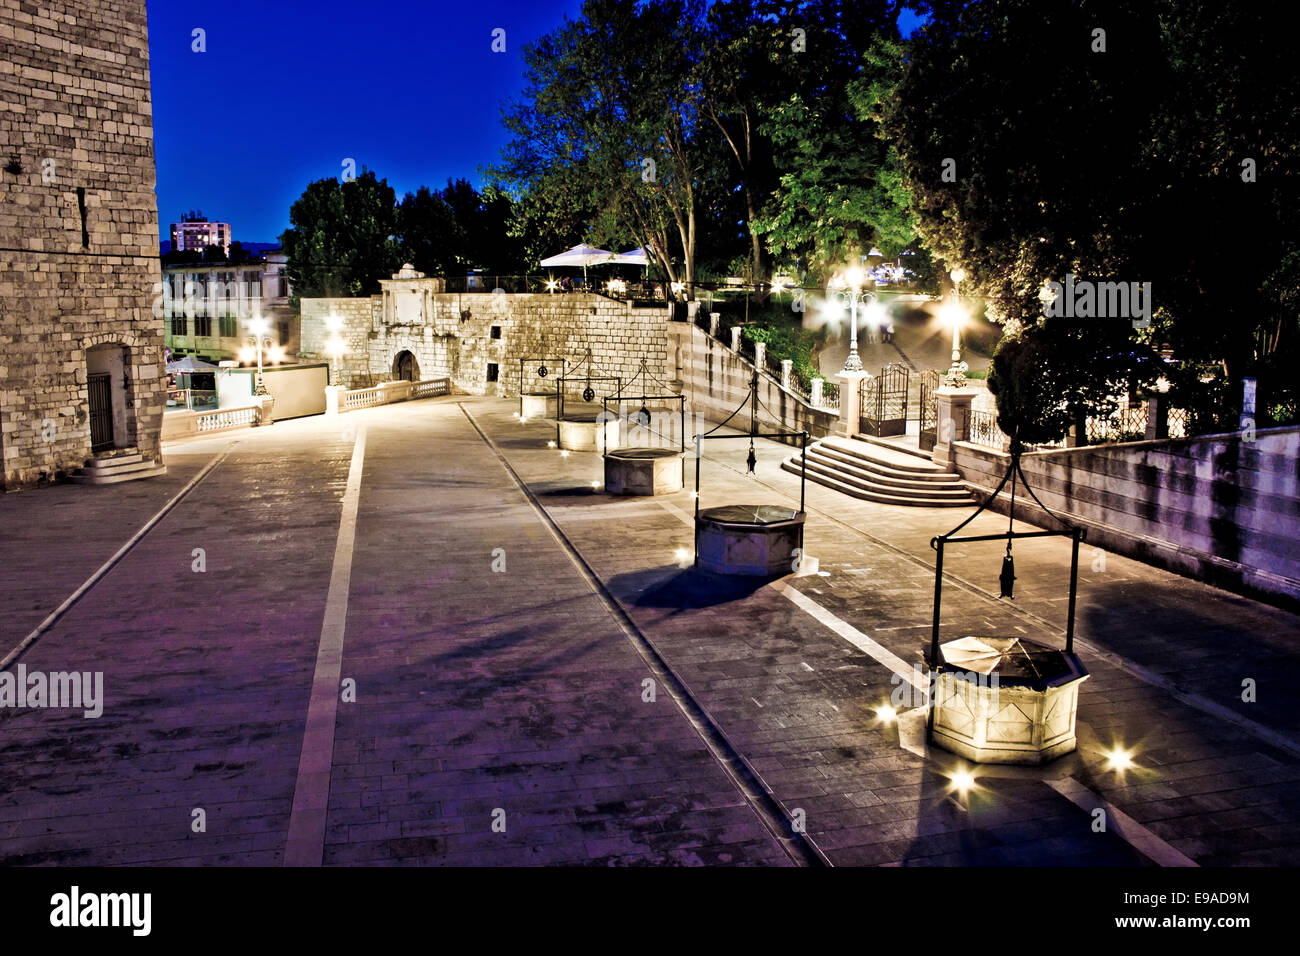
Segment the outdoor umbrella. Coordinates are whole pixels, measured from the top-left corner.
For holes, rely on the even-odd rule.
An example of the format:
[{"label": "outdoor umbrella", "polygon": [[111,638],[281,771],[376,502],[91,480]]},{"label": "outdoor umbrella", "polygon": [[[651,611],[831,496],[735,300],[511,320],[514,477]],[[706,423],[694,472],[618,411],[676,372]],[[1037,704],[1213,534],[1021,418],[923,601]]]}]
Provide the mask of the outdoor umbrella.
[{"label": "outdoor umbrella", "polygon": [[587,266],[607,262],[614,258],[614,254],[609,251],[586,245],[580,244],[569,249],[564,252],[541,261],[540,265],[544,267],[569,266],[582,266],[585,280]]},{"label": "outdoor umbrella", "polygon": [[649,260],[649,250],[643,247],[635,249],[613,256],[610,261],[620,264],[648,266]]},{"label": "outdoor umbrella", "polygon": [[166,364],[166,371],[170,374],[188,373],[218,370],[218,366],[203,361],[191,356],[186,356],[178,360]]}]

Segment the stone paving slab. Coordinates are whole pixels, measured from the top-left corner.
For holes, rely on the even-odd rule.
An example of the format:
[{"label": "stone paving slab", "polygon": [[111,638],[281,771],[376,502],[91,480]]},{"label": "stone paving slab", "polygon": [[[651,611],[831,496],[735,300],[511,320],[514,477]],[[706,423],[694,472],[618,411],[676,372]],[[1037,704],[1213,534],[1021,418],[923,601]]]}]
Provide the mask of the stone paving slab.
[{"label": "stone paving slab", "polygon": [[[647,666],[456,405],[440,405],[368,422],[366,469],[359,518],[343,675],[357,680],[358,704],[340,704],[330,804],[348,788],[365,787],[361,819],[330,809],[325,862],[403,862],[495,865],[702,862],[706,853],[733,863],[787,864],[788,859],[717,765],[697,733],[665,693],[652,704],[641,701]],[[504,810],[505,832],[493,832],[493,811]]]},{"label": "stone paving slab", "polygon": [[[37,821],[45,829],[11,833],[0,842],[0,860],[7,864],[278,863],[284,840],[330,554],[320,543],[337,532],[340,475],[345,475],[350,448],[334,430],[316,427],[289,448],[253,432],[72,609],[19,659],[30,670],[103,671],[104,716],[89,720],[74,710],[0,710],[1,819]],[[228,441],[208,441],[168,452],[169,476],[120,486],[55,488],[47,501],[37,494],[0,498],[15,518],[59,508],[81,529],[82,563],[57,564],[57,546],[43,544],[34,528],[4,540],[5,580],[39,598],[44,613],[76,587],[83,570],[110,554]],[[21,548],[37,554],[42,574],[10,570]],[[206,832],[192,831],[194,808],[206,811]],[[205,549],[206,571],[193,571],[195,547]],[[121,487],[122,501],[104,492]]]},{"label": "stone paving slab", "polygon": [[[836,863],[1146,863],[1129,845],[1091,833],[1091,817],[1037,780],[999,776],[996,770],[978,778],[993,798],[963,812],[947,794],[946,780],[936,767],[898,748],[896,732],[875,720],[874,708],[890,700],[889,673],[768,589],[735,584],[706,584],[672,564],[674,549],[691,546],[691,529],[656,501],[664,514],[560,490],[573,487],[599,464],[596,455],[557,457],[534,426],[510,420],[507,409],[474,405],[472,411],[490,435],[510,436],[509,457],[593,567],[790,808],[797,802],[808,812],[809,830]],[[1293,780],[1300,764],[1290,755],[1219,719],[1187,706],[1116,666],[1084,655],[1093,676],[1080,690],[1081,753],[1056,763],[1120,809],[1145,822],[1155,834],[1204,864],[1249,863],[1261,822],[1297,822]],[[966,513],[892,507],[856,501],[809,485],[808,504],[844,522],[809,520],[807,546],[826,574],[795,579],[794,586],[907,661],[916,660],[929,635],[934,565],[921,563],[930,535],[955,525]],[[1017,570],[1033,588],[1013,605],[975,588],[945,588],[944,634],[1001,633],[1054,637],[1035,617],[1044,614],[1050,579],[1069,570],[1058,549],[1036,542],[1019,557]],[[701,506],[732,502],[788,503],[791,488],[777,467],[788,449],[760,441],[758,478],[744,476],[745,441],[711,445]],[[1232,607],[1242,600],[1110,555],[1105,573],[1131,574],[1160,603],[1176,603],[1196,591],[1182,616],[1168,619],[1165,640],[1177,641],[1182,618],[1219,599]],[[1284,644],[1294,635],[1294,617],[1248,601],[1246,625],[1218,636],[1238,660],[1256,658],[1249,622],[1263,618],[1287,627],[1276,640]],[[1202,793],[1215,793],[1222,799],[1158,814],[1142,813],[1143,802]],[[1138,768],[1122,777],[1105,769],[1101,752],[1116,743],[1135,749]],[[887,813],[901,805],[907,832],[885,827],[865,793],[881,800]],[[1300,827],[1281,849],[1273,842],[1275,858],[1300,860]],[[1101,646],[1117,648],[1095,624],[1080,632]],[[681,512],[693,509],[689,490],[667,500]],[[899,769],[876,769],[876,757],[902,758]],[[995,541],[988,576],[995,581],[1001,555]],[[981,531],[1006,530],[1005,518],[994,518]],[[971,558],[956,557],[950,565],[967,574]],[[1100,598],[1080,596],[1086,613]]]},{"label": "stone paving slab", "polygon": [[[20,660],[32,670],[103,670],[107,705],[97,721],[59,710],[0,711],[0,863],[39,865],[275,865],[281,861],[355,427],[368,429],[343,665],[359,699],[339,706],[325,819],[328,864],[635,865],[788,864],[789,860],[667,693],[645,704],[640,683],[652,673],[459,408],[469,409],[582,556],[790,813],[804,811],[810,835],[837,865],[1147,865],[1150,861],[1113,832],[1092,833],[1089,814],[1045,784],[1043,770],[983,768],[968,800],[950,793],[951,758],[912,754],[875,712],[895,688],[888,671],[773,589],[738,582],[708,583],[677,566],[676,549],[691,547],[689,492],[661,501],[609,498],[590,486],[602,476],[598,455],[546,450],[547,426],[511,420],[509,401],[440,398],[243,432],[229,457]],[[1086,652],[1092,678],[1081,687],[1081,751],[1046,771],[1070,775],[1201,865],[1295,865],[1300,760]],[[1238,674],[1260,673],[1260,703],[1234,709],[1285,734],[1297,719],[1277,680],[1295,665],[1295,617],[1113,556],[1081,586],[1080,633],[1092,645],[1119,653],[1228,708]],[[167,477],[105,488],[67,486],[0,497],[0,605],[6,642],[19,641],[224,447],[228,437],[169,447]],[[927,638],[933,576],[928,537],[962,515],[862,503],[810,484],[808,545],[825,574],[794,579],[790,585],[908,662]],[[1017,603],[990,596],[1001,552],[949,561],[970,584],[945,590],[944,629],[1050,635],[1062,613],[1060,541],[1017,544]],[[704,504],[787,501],[798,480],[777,468],[789,449],[760,441],[758,478],[743,476],[746,443],[712,443]],[[1134,749],[1137,767],[1121,775],[1104,768],[1100,752],[1116,741]],[[190,571],[193,547],[205,548],[207,572]],[[207,810],[207,832],[191,831],[192,809]],[[506,809],[507,832],[491,832],[491,811]],[[504,548],[507,572],[491,572],[492,549]]]}]

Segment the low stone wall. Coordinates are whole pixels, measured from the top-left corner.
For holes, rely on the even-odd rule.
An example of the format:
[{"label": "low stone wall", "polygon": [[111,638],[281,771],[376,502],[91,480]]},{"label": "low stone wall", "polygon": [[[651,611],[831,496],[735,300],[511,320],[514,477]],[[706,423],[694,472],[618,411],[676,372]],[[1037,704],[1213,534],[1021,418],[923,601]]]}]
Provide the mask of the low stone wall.
[{"label": "low stone wall", "polygon": [[[351,388],[369,387],[394,378],[399,360],[408,352],[416,364],[412,374],[421,379],[448,375],[458,390],[471,394],[517,395],[519,389],[520,359],[547,356],[566,358],[572,367],[590,351],[597,374],[632,380],[644,359],[653,375],[664,379],[669,315],[667,306],[639,307],[597,295],[583,294],[444,293],[436,291],[437,279],[386,280],[384,294],[364,299],[302,299],[302,357],[326,360],[327,317],[341,318],[345,355],[338,365],[343,384]],[[552,376],[559,370],[552,361]]]},{"label": "low stone wall", "polygon": [[[722,422],[747,397],[754,365],[692,323],[670,323],[669,328],[672,366],[688,400],[688,411],[712,422]],[[824,437],[832,433],[838,420],[838,412],[812,407],[767,374],[759,374],[760,423],[767,426],[777,425],[788,430],[806,430],[814,437]],[[748,409],[731,422],[744,431],[749,427],[749,413]]]},{"label": "low stone wall", "polygon": [[[1300,426],[1258,431],[1253,442],[1244,442],[1237,433],[1187,439],[1148,441],[1026,453],[1021,460],[1025,475],[1045,506],[1070,517],[1088,529],[1088,545],[1143,560],[1231,590],[1263,597],[1290,606],[1300,603]],[[1004,473],[1009,456],[993,449],[960,441],[955,444],[955,468],[976,492],[990,493]],[[1050,528],[1052,524],[1032,501],[1017,493],[1017,514]],[[1009,495],[1005,490],[994,509],[1005,514]]]}]

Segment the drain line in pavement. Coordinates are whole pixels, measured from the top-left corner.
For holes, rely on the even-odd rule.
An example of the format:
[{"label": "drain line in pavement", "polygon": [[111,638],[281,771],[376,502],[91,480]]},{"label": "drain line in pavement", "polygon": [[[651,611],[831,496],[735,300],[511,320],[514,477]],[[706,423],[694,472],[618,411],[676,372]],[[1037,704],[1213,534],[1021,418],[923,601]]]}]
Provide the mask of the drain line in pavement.
[{"label": "drain line in pavement", "polygon": [[283,866],[320,866],[323,862],[326,824],[341,673],[355,535],[366,442],[365,424],[358,426],[342,504],[341,514],[310,696],[283,859]]},{"label": "drain line in pavement", "polygon": [[0,660],[0,670],[5,669],[54,625],[115,566],[172,510],[213,470],[230,454],[237,442],[233,440],[228,447],[215,457],[151,518],[113,555],[61,604]]},{"label": "drain line in pavement", "polygon": [[695,729],[724,773],[733,783],[777,843],[795,864],[808,866],[831,865],[829,860],[806,832],[794,832],[787,813],[771,789],[693,694],[686,683],[667,662],[587,563],[489,436],[484,432],[468,409],[458,402],[461,410],[487,447],[491,450],[539,519],[564,551],[592,591],[599,598],[663,688],[667,690],[679,708]]}]

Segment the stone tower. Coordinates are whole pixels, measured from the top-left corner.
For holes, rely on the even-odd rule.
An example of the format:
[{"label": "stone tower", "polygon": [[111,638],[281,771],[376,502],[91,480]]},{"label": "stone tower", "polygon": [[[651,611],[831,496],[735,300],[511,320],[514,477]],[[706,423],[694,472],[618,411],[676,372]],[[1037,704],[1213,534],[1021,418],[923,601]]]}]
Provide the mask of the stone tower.
[{"label": "stone tower", "polygon": [[0,0],[0,461],[4,462],[0,486],[8,490],[59,478],[95,454],[115,449],[136,449],[147,458],[158,458],[165,389],[162,318],[153,314],[160,269],[146,11],[145,0]]}]

